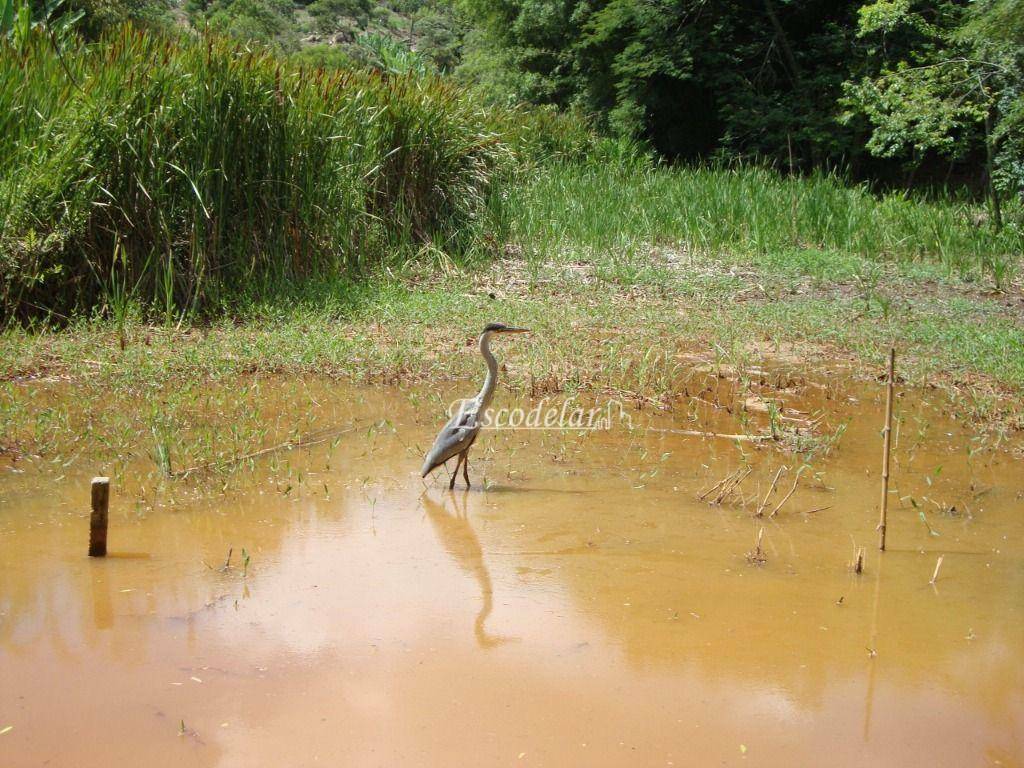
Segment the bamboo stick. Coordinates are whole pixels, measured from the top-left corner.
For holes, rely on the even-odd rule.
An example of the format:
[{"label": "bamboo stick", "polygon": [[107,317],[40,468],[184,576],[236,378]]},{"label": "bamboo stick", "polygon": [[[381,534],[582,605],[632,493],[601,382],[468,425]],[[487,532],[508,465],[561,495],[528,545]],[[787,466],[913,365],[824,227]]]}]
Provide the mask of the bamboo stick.
[{"label": "bamboo stick", "polygon": [[888,364],[885,421],[883,432],[882,489],[881,489],[879,533],[879,551],[886,551],[886,534],[891,440],[893,399],[895,355],[895,347],[890,347]]}]

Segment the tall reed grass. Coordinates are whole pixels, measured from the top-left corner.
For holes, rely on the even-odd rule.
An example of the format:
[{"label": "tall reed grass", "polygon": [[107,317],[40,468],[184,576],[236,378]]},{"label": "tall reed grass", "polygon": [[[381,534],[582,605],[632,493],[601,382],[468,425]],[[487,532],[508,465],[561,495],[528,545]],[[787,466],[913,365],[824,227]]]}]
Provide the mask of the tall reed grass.
[{"label": "tall reed grass", "polygon": [[213,309],[245,291],[294,280],[363,271],[429,242],[455,253],[477,234],[494,178],[508,170],[519,149],[551,150],[501,136],[525,114],[483,109],[467,92],[437,78],[304,69],[225,40],[151,33],[125,27],[90,46],[77,45],[60,57],[42,34],[18,48],[0,43],[0,311],[9,317],[49,311],[66,314],[106,307],[117,293],[172,318],[182,312]]}]

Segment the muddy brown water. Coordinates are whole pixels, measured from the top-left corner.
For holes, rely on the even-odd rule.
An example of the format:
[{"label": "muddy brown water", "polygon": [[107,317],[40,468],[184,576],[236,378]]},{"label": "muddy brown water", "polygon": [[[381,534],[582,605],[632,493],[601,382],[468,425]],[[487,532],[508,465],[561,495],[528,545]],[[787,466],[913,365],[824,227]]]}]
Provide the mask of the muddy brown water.
[{"label": "muddy brown water", "polygon": [[[592,433],[525,431],[483,433],[471,461],[474,489],[448,492],[443,474],[424,485],[416,471],[441,419],[439,397],[426,393],[312,382],[318,427],[342,429],[335,441],[260,458],[224,486],[218,472],[159,482],[144,456],[114,477],[108,559],[86,558],[88,479],[110,469],[84,455],[69,465],[27,458],[0,468],[0,766],[633,766],[1017,766],[1024,762],[1024,464],[1005,451],[981,449],[970,427],[946,418],[943,400],[906,392],[899,401],[888,553],[875,550],[882,408],[878,386],[847,386],[849,396],[795,395],[786,404],[825,415],[822,430],[849,424],[834,452],[814,459],[799,488],[773,520],[750,516],[779,464],[800,461],[773,450],[649,429],[693,429],[686,417],[633,411],[634,427]],[[697,494],[746,461],[755,469],[743,486],[749,504],[708,505]],[[286,413],[295,405],[294,384],[270,381],[260,388],[261,407]],[[707,426],[736,433],[737,414],[714,410]],[[850,573],[855,543],[866,547],[866,572]],[[764,565],[747,562],[762,525]],[[945,556],[937,582],[929,585],[938,555]],[[791,485],[785,474],[775,500]]]}]

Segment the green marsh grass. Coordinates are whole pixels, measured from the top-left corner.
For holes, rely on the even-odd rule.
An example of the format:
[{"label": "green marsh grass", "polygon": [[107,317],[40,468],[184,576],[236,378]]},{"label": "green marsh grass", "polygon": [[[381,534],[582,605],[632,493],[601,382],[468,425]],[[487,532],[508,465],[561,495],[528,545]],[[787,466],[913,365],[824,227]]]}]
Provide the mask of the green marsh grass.
[{"label": "green marsh grass", "polygon": [[426,245],[456,255],[479,237],[494,178],[511,170],[512,157],[554,151],[590,136],[540,113],[536,122],[555,131],[543,142],[531,137],[527,112],[485,109],[467,92],[439,78],[305,69],[226,40],[144,32],[125,26],[92,45],[74,44],[63,53],[67,71],[42,33],[20,48],[0,43],[0,314],[17,317],[53,313],[59,318],[109,305],[112,287],[132,286],[132,299],[169,323],[184,316],[230,308],[241,296],[270,294],[282,284],[364,274],[410,257]]},{"label": "green marsh grass", "polygon": [[646,257],[653,245],[684,246],[692,253],[714,256],[728,254],[751,257],[781,268],[793,262],[812,272],[818,261],[829,268],[845,256],[882,262],[935,262],[958,278],[989,279],[1001,288],[1019,268],[1024,236],[1011,226],[1000,232],[971,224],[968,206],[950,202],[934,203],[892,195],[879,198],[826,174],[804,178],[788,177],[762,167],[646,167],[637,163],[573,164],[550,165],[532,184],[512,188],[503,205],[515,213],[509,226],[510,236],[522,244],[528,257],[549,258],[577,250],[599,261],[611,259],[611,269],[630,282],[651,266]]}]

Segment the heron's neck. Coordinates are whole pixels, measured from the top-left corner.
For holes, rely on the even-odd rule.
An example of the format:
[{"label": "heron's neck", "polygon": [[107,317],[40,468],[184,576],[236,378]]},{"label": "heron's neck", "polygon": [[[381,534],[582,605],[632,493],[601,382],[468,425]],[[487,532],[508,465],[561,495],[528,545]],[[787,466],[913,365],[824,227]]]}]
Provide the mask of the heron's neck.
[{"label": "heron's neck", "polygon": [[497,362],[490,350],[490,346],[491,332],[485,332],[480,336],[479,343],[479,349],[487,365],[487,374],[482,388],[478,396],[481,403],[481,409],[486,408],[490,402],[497,384],[498,367]]}]

